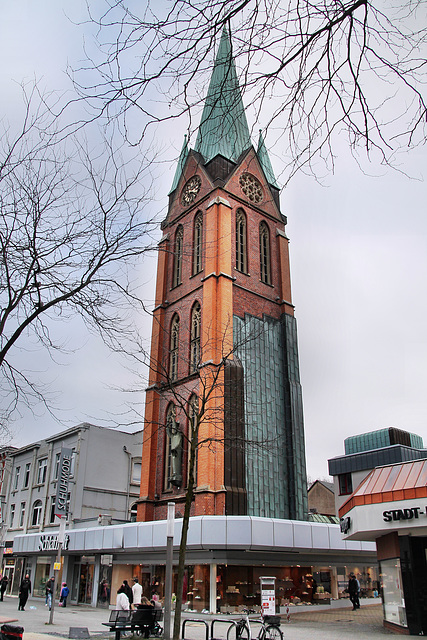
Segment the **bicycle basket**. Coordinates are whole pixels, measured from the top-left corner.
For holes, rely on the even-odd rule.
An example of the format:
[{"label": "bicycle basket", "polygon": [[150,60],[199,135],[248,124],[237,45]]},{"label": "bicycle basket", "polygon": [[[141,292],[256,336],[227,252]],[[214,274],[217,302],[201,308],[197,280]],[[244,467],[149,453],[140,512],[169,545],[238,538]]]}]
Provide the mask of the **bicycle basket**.
[{"label": "bicycle basket", "polygon": [[280,626],[281,619],[280,616],[276,615],[266,615],[265,614],[264,619],[265,624],[277,626]]}]

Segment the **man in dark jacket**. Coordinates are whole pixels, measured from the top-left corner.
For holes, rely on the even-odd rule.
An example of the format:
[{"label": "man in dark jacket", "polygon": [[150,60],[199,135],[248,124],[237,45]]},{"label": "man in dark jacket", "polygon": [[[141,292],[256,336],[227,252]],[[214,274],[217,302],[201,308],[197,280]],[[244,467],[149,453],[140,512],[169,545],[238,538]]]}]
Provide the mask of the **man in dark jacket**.
[{"label": "man in dark jacket", "polygon": [[359,582],[355,577],[354,573],[351,573],[348,585],[348,589],[350,600],[353,605],[353,611],[360,608],[359,596],[360,588]]},{"label": "man in dark jacket", "polygon": [[4,574],[0,582],[0,601],[3,601],[5,592],[8,584],[8,577],[5,575]]},{"label": "man in dark jacket", "polygon": [[19,590],[19,603],[18,610],[25,611],[25,605],[28,599],[29,594],[31,591],[31,583],[30,578],[28,574],[26,574],[24,579],[21,582]]}]

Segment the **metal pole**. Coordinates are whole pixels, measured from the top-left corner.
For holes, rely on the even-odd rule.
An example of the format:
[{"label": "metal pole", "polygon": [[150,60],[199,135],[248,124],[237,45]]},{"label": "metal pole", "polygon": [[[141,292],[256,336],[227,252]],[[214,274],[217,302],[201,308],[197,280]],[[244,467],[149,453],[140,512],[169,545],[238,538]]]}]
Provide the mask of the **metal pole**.
[{"label": "metal pole", "polygon": [[166,564],[165,587],[165,604],[164,627],[164,640],[170,640],[171,636],[171,618],[172,584],[173,562],[173,541],[174,531],[175,509],[175,503],[169,501],[168,505],[167,520],[167,543]]},{"label": "metal pole", "polygon": [[65,536],[66,517],[57,516],[60,520],[59,530],[57,539],[58,541],[58,548],[56,560],[54,566],[54,586],[51,601],[51,606],[48,624],[53,624],[53,619],[56,593],[59,573],[61,565],[61,556],[62,548]]}]

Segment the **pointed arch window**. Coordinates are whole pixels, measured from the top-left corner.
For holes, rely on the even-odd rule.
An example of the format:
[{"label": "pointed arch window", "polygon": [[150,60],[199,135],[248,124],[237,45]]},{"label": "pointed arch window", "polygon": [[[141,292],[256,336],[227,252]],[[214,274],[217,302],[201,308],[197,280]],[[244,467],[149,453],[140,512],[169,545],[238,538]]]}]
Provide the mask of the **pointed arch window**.
[{"label": "pointed arch window", "polygon": [[196,372],[200,363],[201,350],[200,347],[201,325],[201,306],[197,301],[193,307],[191,313],[191,325],[190,348],[190,373]]},{"label": "pointed arch window", "polygon": [[[195,429],[197,428],[198,410],[199,403],[197,395],[192,395],[189,402],[189,411],[188,415],[189,419],[188,432],[188,456],[187,479],[187,485],[189,480],[190,462],[191,449],[192,439],[193,438]],[[195,450],[195,460],[193,473],[194,477],[194,489],[197,485],[197,447]],[[193,444],[197,446],[197,442]]]},{"label": "pointed arch window", "polygon": [[180,322],[179,318],[177,314],[175,314],[172,319],[170,337],[170,347],[169,370],[169,375],[170,381],[175,381],[178,377],[178,366],[179,344],[179,336]]},{"label": "pointed arch window", "polygon": [[166,416],[165,443],[165,457],[164,480],[164,490],[168,490],[171,489],[171,484],[170,480],[172,472],[172,463],[171,440],[169,434],[175,426],[176,420],[176,409],[174,405],[170,404],[168,408]]},{"label": "pointed arch window", "polygon": [[260,253],[260,271],[261,281],[267,284],[271,284],[271,270],[270,247],[270,235],[269,228],[265,221],[261,221],[259,231]]},{"label": "pointed arch window", "polygon": [[202,271],[202,252],[203,230],[203,215],[201,211],[199,211],[196,216],[194,221],[193,240],[193,263],[192,274],[195,275]]},{"label": "pointed arch window", "polygon": [[236,216],[236,269],[244,273],[247,273],[247,228],[246,215],[242,209],[238,209]]},{"label": "pointed arch window", "polygon": [[181,224],[177,229],[175,236],[174,253],[174,259],[173,282],[173,287],[178,286],[182,281],[182,273],[183,251],[183,228]]}]

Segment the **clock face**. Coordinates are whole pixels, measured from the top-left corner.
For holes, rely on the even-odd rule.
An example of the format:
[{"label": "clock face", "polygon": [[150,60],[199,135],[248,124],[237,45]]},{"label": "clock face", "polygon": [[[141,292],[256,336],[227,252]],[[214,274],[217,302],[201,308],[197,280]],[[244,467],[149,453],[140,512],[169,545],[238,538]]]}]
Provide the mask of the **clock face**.
[{"label": "clock face", "polygon": [[201,178],[197,175],[191,177],[185,185],[183,189],[181,197],[181,201],[182,205],[187,206],[193,202],[197,196],[200,190],[201,186]]},{"label": "clock face", "polygon": [[243,173],[239,179],[240,186],[243,193],[248,197],[250,201],[254,203],[258,203],[262,202],[264,196],[262,188],[260,182],[252,175],[248,173]]}]

